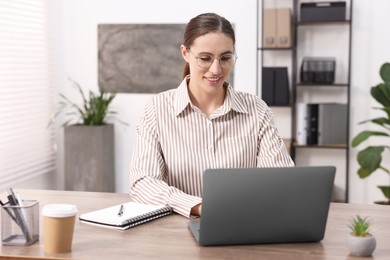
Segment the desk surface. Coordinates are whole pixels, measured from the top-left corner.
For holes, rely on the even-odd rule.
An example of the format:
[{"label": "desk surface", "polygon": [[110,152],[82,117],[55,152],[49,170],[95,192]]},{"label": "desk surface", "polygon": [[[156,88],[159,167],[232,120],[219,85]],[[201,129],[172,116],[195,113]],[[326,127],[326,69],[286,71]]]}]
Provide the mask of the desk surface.
[{"label": "desk surface", "polygon": [[[330,209],[325,238],[319,243],[289,244],[273,244],[238,246],[201,247],[196,242],[187,227],[188,219],[176,214],[169,216],[123,231],[107,229],[76,222],[72,251],[71,253],[52,255],[45,255],[43,248],[43,240],[41,236],[39,242],[29,246],[0,246],[0,259],[12,259],[16,256],[27,259],[37,258],[111,259],[118,259],[124,257],[128,259],[261,259],[355,259],[349,255],[346,245],[346,236],[349,231],[347,226],[350,218],[356,214],[370,217],[374,222],[373,231],[377,240],[377,247],[373,255],[375,259],[390,259],[390,206],[370,205],[332,204]],[[40,210],[45,205],[51,203],[71,203],[77,205],[80,214],[129,201],[129,194],[33,190],[18,190],[24,199],[36,199],[40,201]],[[40,235],[42,236],[42,223],[40,223]]]}]

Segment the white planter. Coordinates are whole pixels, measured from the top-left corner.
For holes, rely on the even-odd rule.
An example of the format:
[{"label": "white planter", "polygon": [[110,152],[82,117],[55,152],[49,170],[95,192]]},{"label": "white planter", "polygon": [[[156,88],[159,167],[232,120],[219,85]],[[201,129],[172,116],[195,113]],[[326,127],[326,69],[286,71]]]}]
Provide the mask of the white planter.
[{"label": "white planter", "polygon": [[371,256],[376,247],[376,240],[374,236],[362,237],[358,237],[351,235],[353,234],[348,234],[347,239],[347,244],[350,251],[350,254],[354,256]]}]

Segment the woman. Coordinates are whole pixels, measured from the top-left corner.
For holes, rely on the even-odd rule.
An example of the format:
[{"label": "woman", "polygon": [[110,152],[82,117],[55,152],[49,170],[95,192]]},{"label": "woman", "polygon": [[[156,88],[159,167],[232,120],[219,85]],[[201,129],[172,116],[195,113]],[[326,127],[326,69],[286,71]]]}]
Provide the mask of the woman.
[{"label": "woman", "polygon": [[202,182],[202,173],[209,168],[270,167],[294,166],[274,124],[271,111],[261,99],[255,96],[233,90],[232,86],[226,81],[230,71],[236,60],[234,31],[229,21],[217,14],[207,13],[191,19],[186,28],[181,53],[185,61],[183,80],[179,87],[156,95],[148,103],[137,127],[137,141],[131,163],[130,174],[130,195],[134,201],[152,204],[166,204],[172,207],[175,212],[187,217],[194,215],[200,216],[201,210]]}]

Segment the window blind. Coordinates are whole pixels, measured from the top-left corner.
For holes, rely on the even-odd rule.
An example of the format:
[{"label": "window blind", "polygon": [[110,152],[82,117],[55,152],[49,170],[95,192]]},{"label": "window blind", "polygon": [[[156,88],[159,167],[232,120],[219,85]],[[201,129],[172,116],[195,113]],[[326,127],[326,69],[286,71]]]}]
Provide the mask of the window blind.
[{"label": "window blind", "polygon": [[54,130],[47,127],[53,108],[53,94],[51,74],[51,66],[49,8],[49,0],[0,0],[0,188],[8,187],[20,181],[53,171],[55,167],[54,141]]}]

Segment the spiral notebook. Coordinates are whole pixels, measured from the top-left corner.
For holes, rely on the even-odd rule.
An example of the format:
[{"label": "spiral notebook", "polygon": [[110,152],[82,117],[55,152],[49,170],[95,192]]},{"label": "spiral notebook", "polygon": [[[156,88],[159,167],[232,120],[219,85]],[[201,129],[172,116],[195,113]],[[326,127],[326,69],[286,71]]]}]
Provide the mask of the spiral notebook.
[{"label": "spiral notebook", "polygon": [[163,205],[154,205],[142,204],[134,202],[128,202],[123,204],[122,204],[86,213],[80,215],[79,218],[81,222],[93,225],[110,228],[124,230],[153,220],[173,213],[170,207]]}]

